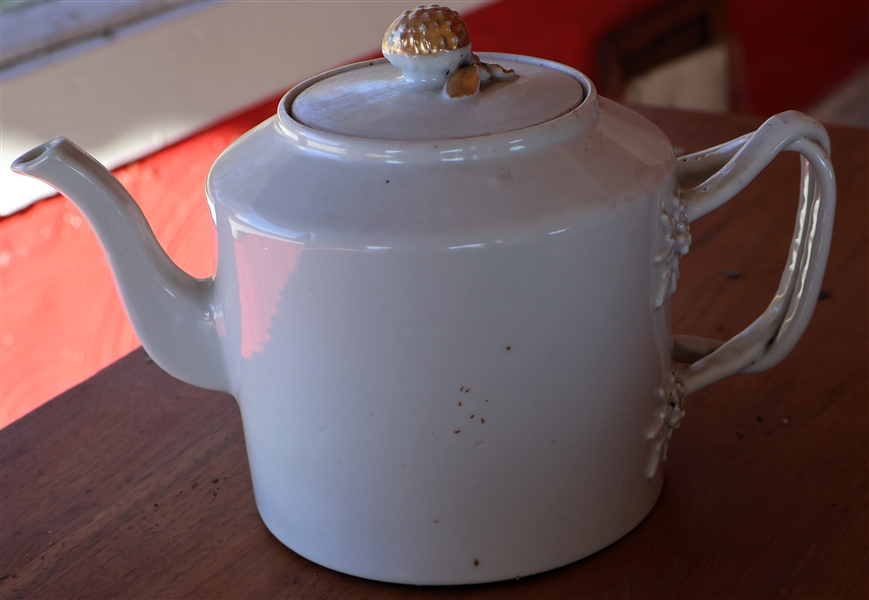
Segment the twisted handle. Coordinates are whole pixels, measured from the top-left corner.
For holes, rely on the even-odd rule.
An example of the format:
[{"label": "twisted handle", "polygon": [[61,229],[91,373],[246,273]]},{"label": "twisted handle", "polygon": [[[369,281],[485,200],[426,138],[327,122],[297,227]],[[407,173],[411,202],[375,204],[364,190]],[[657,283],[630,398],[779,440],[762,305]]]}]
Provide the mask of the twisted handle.
[{"label": "twisted handle", "polygon": [[702,183],[681,190],[689,222],[693,221],[725,203],[740,191],[782,151],[795,151],[802,155],[800,193],[795,230],[787,261],[777,292],[767,309],[747,328],[726,342],[688,336],[674,336],[674,361],[696,360],[674,372],[675,379],[684,389],[686,395],[736,372],[759,372],[776,365],[791,351],[807,327],[817,301],[830,247],[836,194],[835,176],[829,156],[829,136],[820,123],[796,111],[789,111],[770,118],[755,132],[710,149],[679,158],[677,175],[681,187],[701,179]]}]

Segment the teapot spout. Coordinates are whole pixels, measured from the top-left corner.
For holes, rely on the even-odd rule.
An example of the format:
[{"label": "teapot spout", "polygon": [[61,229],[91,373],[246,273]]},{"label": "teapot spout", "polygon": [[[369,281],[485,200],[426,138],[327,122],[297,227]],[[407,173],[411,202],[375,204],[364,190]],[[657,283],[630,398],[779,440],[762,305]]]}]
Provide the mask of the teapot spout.
[{"label": "teapot spout", "polygon": [[127,312],[135,330],[146,351],[157,364],[172,375],[191,384],[210,389],[231,392],[231,384],[215,319],[214,278],[194,279],[171,261],[158,242],[139,207],[119,181],[92,157],[70,141],[60,136],[29,151],[11,163],[12,170],[41,180],[53,186],[81,209],[95,231],[106,253]]}]

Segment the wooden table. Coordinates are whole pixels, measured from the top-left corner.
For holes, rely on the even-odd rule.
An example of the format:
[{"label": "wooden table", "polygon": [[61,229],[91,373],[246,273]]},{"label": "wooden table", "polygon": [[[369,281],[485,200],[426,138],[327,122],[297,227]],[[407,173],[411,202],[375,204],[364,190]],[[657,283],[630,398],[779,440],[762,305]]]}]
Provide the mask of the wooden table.
[{"label": "wooden table", "polygon": [[[0,593],[1,597],[416,598],[581,598],[770,598],[774,597],[869,598],[869,344],[867,277],[869,270],[869,156],[866,131],[830,127],[839,187],[836,228],[822,299],[800,345],[779,367],[760,375],[737,375],[689,397],[686,418],[672,440],[664,491],[655,509],[632,533],[601,552],[561,569],[516,581],[476,586],[424,588],[378,583],[336,573],[299,557],[272,537],[256,514],[239,415],[232,397],[194,388],[165,375],[140,349],[0,432],[2,544],[0,551]],[[791,155],[780,157],[738,198],[691,226],[695,242],[684,261],[674,308],[676,332],[723,338],[733,335],[764,309],[776,287],[793,227],[797,194],[798,160]],[[683,152],[697,150],[755,129],[760,118],[642,109]]]}]

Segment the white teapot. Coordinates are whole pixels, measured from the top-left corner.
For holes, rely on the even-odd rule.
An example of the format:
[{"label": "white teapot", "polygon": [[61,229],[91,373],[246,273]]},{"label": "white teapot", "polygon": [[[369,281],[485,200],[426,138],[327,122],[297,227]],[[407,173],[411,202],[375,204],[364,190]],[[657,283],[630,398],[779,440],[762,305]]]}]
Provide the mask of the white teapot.
[{"label": "white teapot", "polygon": [[[795,345],[812,314],[827,259],[836,191],[827,134],[818,123],[794,111],[772,117],[756,133],[678,160],[662,131],[634,112],[598,96],[587,76],[561,64],[522,56],[472,53],[466,25],[455,12],[432,5],[402,14],[383,38],[387,60],[366,61],[324,73],[297,86],[283,98],[275,115],[236,141],[217,159],[208,176],[207,197],[217,235],[216,274],[194,280],[164,254],[137,206],[119,182],[81,149],[59,137],[16,159],[12,169],[51,183],[80,207],[102,240],[133,325],[149,355],[171,374],[189,383],[235,395],[240,406],[257,507],[272,533],[295,552],[332,569],[371,579],[414,584],[464,584],[520,577],[566,565],[609,545],[635,527],[650,512],[661,490],[667,442],[682,418],[684,396],[731,373],[761,371],[778,363]],[[778,292],[766,312],[744,331],[726,343],[671,334],[669,297],[677,288],[679,258],[690,250],[689,224],[738,193],[776,154],[788,149],[804,156],[796,231]]]}]

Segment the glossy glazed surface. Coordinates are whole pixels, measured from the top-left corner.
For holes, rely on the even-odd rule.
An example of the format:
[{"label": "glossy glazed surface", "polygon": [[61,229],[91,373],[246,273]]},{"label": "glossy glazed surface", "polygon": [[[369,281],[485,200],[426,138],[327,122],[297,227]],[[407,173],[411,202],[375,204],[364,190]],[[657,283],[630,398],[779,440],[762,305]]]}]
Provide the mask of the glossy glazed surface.
[{"label": "glossy glazed surface", "polygon": [[[561,120],[512,134],[432,143],[369,140],[324,134],[291,121],[285,110],[240,140],[212,168],[208,188],[221,242],[217,281],[225,317],[223,331],[245,426],[258,506],[271,531],[294,550],[326,566],[365,577],[412,583],[469,583],[521,576],[568,563],[607,545],[634,527],[655,504],[662,478],[644,475],[650,449],[643,435],[655,406],[655,392],[671,369],[665,311],[654,309],[652,249],[657,242],[656,216],[675,187],[673,151],[658,130],[637,115],[595,96],[589,85],[589,102]],[[236,164],[261,164],[261,170],[237,171]],[[340,168],[343,178],[326,176]]]}]

